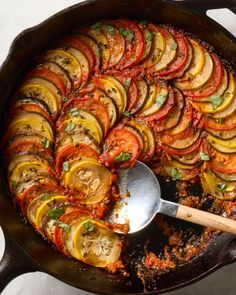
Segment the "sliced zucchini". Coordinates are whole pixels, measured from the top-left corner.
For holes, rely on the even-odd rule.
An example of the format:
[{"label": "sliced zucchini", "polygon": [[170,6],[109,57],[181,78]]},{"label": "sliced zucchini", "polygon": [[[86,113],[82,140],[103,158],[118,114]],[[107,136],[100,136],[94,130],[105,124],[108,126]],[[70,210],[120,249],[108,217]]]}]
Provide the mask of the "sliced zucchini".
[{"label": "sliced zucchini", "polygon": [[62,176],[67,187],[85,195],[85,198],[81,200],[81,203],[86,204],[92,204],[100,202],[102,199],[108,195],[111,188],[112,180],[112,175],[110,171],[102,165],[95,159],[89,158],[81,158],[83,159],[78,159],[71,162],[69,167],[69,171],[65,172]]},{"label": "sliced zucchini", "polygon": [[137,87],[138,91],[138,102],[131,108],[130,113],[134,114],[135,113],[139,111],[144,105],[148,97],[149,89],[149,87],[147,83],[144,79],[138,79],[140,80],[135,80],[135,83]]},{"label": "sliced zucchini", "polygon": [[64,69],[68,74],[70,78],[73,83],[74,88],[76,89],[80,87],[82,78],[82,71],[81,66],[78,60],[72,55],[64,50],[60,49],[56,49],[54,50],[50,50],[45,53],[43,57],[43,61],[51,61],[56,63]]},{"label": "sliced zucchini", "polygon": [[174,84],[177,88],[184,91],[185,90],[192,90],[201,88],[210,78],[213,71],[213,61],[209,53],[205,50],[204,51],[205,61],[204,66],[201,71],[200,73],[199,73],[191,79],[189,79],[185,81],[175,81]]},{"label": "sliced zucchini", "polygon": [[4,141],[6,142],[10,139],[17,135],[23,134],[28,135],[32,134],[37,134],[48,139],[49,141],[53,141],[53,131],[51,126],[47,120],[42,116],[39,114],[31,112],[23,112],[19,114],[18,114],[12,119],[10,124],[8,127],[4,137]]}]

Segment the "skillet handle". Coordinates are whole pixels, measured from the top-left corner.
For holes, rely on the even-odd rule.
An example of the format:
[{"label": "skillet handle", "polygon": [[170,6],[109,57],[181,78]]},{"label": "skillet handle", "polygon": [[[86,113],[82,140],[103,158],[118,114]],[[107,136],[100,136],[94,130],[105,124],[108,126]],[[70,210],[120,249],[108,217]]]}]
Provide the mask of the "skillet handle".
[{"label": "skillet handle", "polygon": [[236,0],[180,0],[176,1],[170,1],[172,2],[176,3],[175,4],[183,6],[184,8],[188,8],[198,12],[204,15],[205,15],[207,10],[212,9],[227,8],[231,10],[232,12],[236,14]]},{"label": "skillet handle", "polygon": [[1,261],[0,262],[0,295],[2,292],[11,280],[22,274],[29,272],[38,271],[39,269],[34,261],[25,254],[17,245],[15,241],[10,238],[6,229],[2,227],[3,233],[4,233],[5,243],[5,248],[3,256]]}]

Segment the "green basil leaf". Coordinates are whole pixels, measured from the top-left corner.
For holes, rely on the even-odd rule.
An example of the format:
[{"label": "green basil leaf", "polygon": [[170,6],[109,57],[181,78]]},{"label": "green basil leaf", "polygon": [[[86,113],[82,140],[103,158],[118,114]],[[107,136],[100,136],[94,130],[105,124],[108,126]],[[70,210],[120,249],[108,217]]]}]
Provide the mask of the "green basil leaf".
[{"label": "green basil leaf", "polygon": [[109,25],[107,25],[106,28],[107,33],[113,36],[115,32],[115,30],[113,26]]},{"label": "green basil leaf", "polygon": [[215,110],[223,103],[224,99],[224,97],[220,96],[214,96],[211,98],[211,102],[213,110]]},{"label": "green basil leaf", "polygon": [[127,152],[121,152],[119,156],[115,157],[115,161],[118,162],[125,162],[129,160],[130,160],[131,156],[131,153]]},{"label": "green basil leaf", "polygon": [[123,28],[121,28],[120,31],[121,34],[129,40],[127,41],[130,41],[131,42],[134,37],[134,32],[130,30],[127,29],[127,30]]},{"label": "green basil leaf", "polygon": [[145,26],[149,25],[148,24],[148,21],[147,20],[143,20],[138,23]]},{"label": "green basil leaf", "polygon": [[95,228],[95,224],[91,221],[90,220],[88,221],[84,224],[86,231],[87,232],[92,232]]},{"label": "green basil leaf", "polygon": [[72,108],[70,111],[71,115],[74,117],[78,117],[79,113],[79,112],[78,108]]},{"label": "green basil leaf", "polygon": [[131,113],[128,111],[126,111],[122,114],[127,117],[131,117]]},{"label": "green basil leaf", "polygon": [[220,118],[215,120],[217,121],[215,122],[219,123],[223,123],[225,120],[225,118]]},{"label": "green basil leaf", "polygon": [[53,219],[57,219],[65,213],[65,212],[64,208],[60,207],[55,207],[57,208],[54,208],[48,212],[47,216],[48,214],[48,218],[49,217]]},{"label": "green basil leaf", "polygon": [[43,146],[46,148],[49,148],[50,144],[50,143],[49,139],[45,139],[43,142]]},{"label": "green basil leaf", "polygon": [[128,78],[128,80],[127,78],[124,84],[124,85],[126,92],[128,91],[131,84],[131,77]]},{"label": "green basil leaf", "polygon": [[56,220],[55,223],[56,225],[62,228],[67,232],[71,231],[70,230],[70,225],[67,224],[60,221],[61,220]]},{"label": "green basil leaf", "polygon": [[63,161],[63,170],[67,172],[69,171],[70,167],[69,161],[65,161],[64,163]]},{"label": "green basil leaf", "polygon": [[172,180],[175,181],[181,179],[181,175],[177,168],[173,168],[171,174],[172,174],[171,177],[172,175]]},{"label": "green basil leaf", "polygon": [[67,133],[71,133],[71,130],[72,132],[75,127],[75,124],[73,123],[69,123],[65,129],[65,130]]},{"label": "green basil leaf", "polygon": [[220,184],[220,188],[222,191],[226,191],[227,187],[228,187],[226,183],[222,183]]},{"label": "green basil leaf", "polygon": [[64,96],[63,98],[62,96],[62,101],[64,102],[68,102],[70,100],[68,98]]},{"label": "green basil leaf", "polygon": [[148,41],[152,41],[154,37],[154,36],[153,32],[149,31],[146,36],[146,40]]},{"label": "green basil leaf", "polygon": [[162,106],[166,99],[168,95],[169,94],[163,94],[159,95],[156,99],[156,103],[160,109],[161,105]]},{"label": "green basil leaf", "polygon": [[52,197],[48,194],[46,194],[42,196],[41,200],[46,201],[50,199]]},{"label": "green basil leaf", "polygon": [[209,161],[210,159],[209,155],[203,152],[200,152],[200,157],[202,161]]},{"label": "green basil leaf", "polygon": [[176,50],[178,46],[176,42],[175,42],[171,44],[171,50]]},{"label": "green basil leaf", "polygon": [[101,22],[100,21],[95,23],[91,26],[92,29],[96,29],[100,27],[101,26]]}]

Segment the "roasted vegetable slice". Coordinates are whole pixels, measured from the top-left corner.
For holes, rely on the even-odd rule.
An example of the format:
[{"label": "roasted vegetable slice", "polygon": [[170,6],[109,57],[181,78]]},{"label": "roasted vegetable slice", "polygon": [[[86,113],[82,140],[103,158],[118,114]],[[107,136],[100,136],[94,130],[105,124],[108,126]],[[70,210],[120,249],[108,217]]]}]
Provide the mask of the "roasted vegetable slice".
[{"label": "roasted vegetable slice", "polygon": [[64,164],[64,173],[62,176],[64,182],[66,186],[72,190],[77,191],[82,197],[80,202],[84,204],[93,204],[101,201],[103,198],[108,197],[112,182],[112,175],[110,171],[99,163],[96,159],[88,158],[81,158],[68,163],[66,170]]}]

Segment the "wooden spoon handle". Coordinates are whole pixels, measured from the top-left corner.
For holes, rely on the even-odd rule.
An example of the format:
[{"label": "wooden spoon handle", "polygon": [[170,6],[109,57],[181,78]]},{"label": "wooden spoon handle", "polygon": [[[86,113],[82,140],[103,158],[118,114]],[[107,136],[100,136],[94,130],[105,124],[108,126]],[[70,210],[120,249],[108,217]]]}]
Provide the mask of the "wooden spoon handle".
[{"label": "wooden spoon handle", "polygon": [[205,226],[211,227],[211,228],[215,229],[234,234],[236,235],[236,220],[234,220],[220,216],[210,213],[196,209],[182,205],[179,205],[178,210],[177,208],[176,218],[178,218],[187,221]]}]

